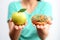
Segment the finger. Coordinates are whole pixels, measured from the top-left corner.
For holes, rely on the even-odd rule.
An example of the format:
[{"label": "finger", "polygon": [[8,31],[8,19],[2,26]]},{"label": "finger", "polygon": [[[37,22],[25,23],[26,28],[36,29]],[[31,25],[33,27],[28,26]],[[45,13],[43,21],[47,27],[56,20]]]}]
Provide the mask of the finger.
[{"label": "finger", "polygon": [[21,30],[26,26],[24,25],[20,26],[19,25],[19,30]]},{"label": "finger", "polygon": [[16,27],[18,27],[18,30],[20,30],[24,28],[26,26],[24,25],[20,25]]},{"label": "finger", "polygon": [[18,26],[16,25],[13,27],[17,30],[18,30]]},{"label": "finger", "polygon": [[37,25],[33,24],[34,27],[37,27],[35,26]]},{"label": "finger", "polygon": [[43,28],[48,30],[50,27],[49,26],[51,25],[47,24],[44,26],[45,27]]},{"label": "finger", "polygon": [[39,29],[43,29],[43,26],[41,25],[39,26],[38,24],[37,27]]},{"label": "finger", "polygon": [[27,21],[26,23],[23,25],[27,25]]},{"label": "finger", "polygon": [[12,22],[12,18],[11,17],[9,21]]},{"label": "finger", "polygon": [[22,28],[26,27],[24,26],[26,25],[22,25]]},{"label": "finger", "polygon": [[40,26],[38,25],[35,27],[40,28]]}]

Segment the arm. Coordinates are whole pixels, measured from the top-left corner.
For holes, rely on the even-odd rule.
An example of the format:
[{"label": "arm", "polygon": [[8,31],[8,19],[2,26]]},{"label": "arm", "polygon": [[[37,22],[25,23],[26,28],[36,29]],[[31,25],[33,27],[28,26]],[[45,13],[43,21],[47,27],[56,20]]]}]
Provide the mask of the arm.
[{"label": "arm", "polygon": [[[43,26],[37,26],[37,31],[39,36],[42,40],[46,40],[45,39],[48,35],[48,30],[50,25],[46,25],[46,24]],[[43,7],[41,11],[43,12],[41,13],[45,13],[43,14],[49,17],[50,24],[51,22],[52,24],[51,20],[52,21],[51,19],[52,15],[52,8],[50,4],[48,3],[47,2],[45,6],[44,4],[44,9]]]},{"label": "arm", "polygon": [[51,22],[52,20],[51,21],[49,17],[48,21],[49,19],[49,24],[44,23],[44,27],[43,25],[36,25],[37,31],[39,36],[42,40],[46,40],[45,39],[48,35],[48,31],[50,27],[50,25],[53,23]]},{"label": "arm", "polygon": [[42,40],[46,40],[45,39],[48,35],[49,25],[41,26],[37,25],[37,31],[39,36]]},{"label": "arm", "polygon": [[10,19],[12,14],[12,13],[17,11],[15,5],[14,1],[13,3],[10,4],[8,8],[8,21],[9,19],[8,24],[10,31],[9,30],[9,35],[11,39],[12,40],[18,40],[19,37],[22,29],[23,28],[23,24],[22,26],[18,26],[13,23],[12,19]]},{"label": "arm", "polygon": [[10,30],[9,35],[11,39],[12,40],[18,40],[19,36],[20,36],[21,30],[22,29],[21,26],[18,26],[14,25],[14,24],[11,20],[8,22],[9,28]]}]

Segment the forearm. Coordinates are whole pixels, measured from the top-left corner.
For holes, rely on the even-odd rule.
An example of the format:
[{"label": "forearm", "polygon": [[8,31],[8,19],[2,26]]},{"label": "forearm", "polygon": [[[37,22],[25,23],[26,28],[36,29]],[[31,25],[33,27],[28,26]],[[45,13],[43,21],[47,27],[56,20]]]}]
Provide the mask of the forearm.
[{"label": "forearm", "polygon": [[42,30],[44,31],[39,30],[41,31],[38,31],[39,37],[42,39],[40,40],[45,40],[45,39],[48,35],[48,31]]},{"label": "forearm", "polygon": [[14,30],[10,31],[9,35],[10,35],[11,40],[18,40],[18,39],[20,35],[20,30],[18,30],[12,29]]}]

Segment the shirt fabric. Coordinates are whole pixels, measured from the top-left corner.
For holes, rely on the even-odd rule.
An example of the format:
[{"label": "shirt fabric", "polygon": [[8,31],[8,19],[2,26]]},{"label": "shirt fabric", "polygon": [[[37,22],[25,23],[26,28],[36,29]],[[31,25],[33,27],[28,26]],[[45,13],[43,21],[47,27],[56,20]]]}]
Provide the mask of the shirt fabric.
[{"label": "shirt fabric", "polygon": [[[24,12],[26,15],[28,24],[27,22],[27,24],[23,29],[20,35],[19,40],[41,40],[41,39],[38,35],[36,27],[34,26],[33,25],[31,21],[32,16],[36,15],[37,14],[41,14],[46,15],[52,17],[52,9],[50,4],[46,2],[41,2],[43,1],[39,2],[38,3],[33,12],[30,14],[26,11]],[[20,10],[21,8],[22,10],[22,7],[21,2],[14,2],[10,3],[10,4],[8,8],[8,21],[11,17],[13,12],[16,12]]]}]

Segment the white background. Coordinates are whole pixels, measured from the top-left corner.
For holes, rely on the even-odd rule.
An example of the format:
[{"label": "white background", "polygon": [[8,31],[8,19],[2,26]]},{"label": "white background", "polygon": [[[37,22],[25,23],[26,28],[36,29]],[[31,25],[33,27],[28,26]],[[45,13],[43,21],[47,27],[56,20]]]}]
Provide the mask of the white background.
[{"label": "white background", "polygon": [[[43,0],[49,2],[49,4],[50,2],[53,8],[52,11],[53,9],[53,19],[54,17],[52,27],[50,27],[49,34],[49,36],[45,39],[48,40],[60,40],[60,38],[58,37],[60,37],[59,33],[60,35],[60,26],[59,21],[60,23],[59,19],[60,21],[59,17],[60,19],[60,13],[59,15],[60,11],[59,13],[60,8],[58,7],[60,7],[59,2],[60,4],[59,0]],[[16,0],[0,0],[0,40],[10,40],[9,36],[8,32],[9,34],[9,30],[7,22],[7,18],[8,6],[11,1],[18,1]]]}]

